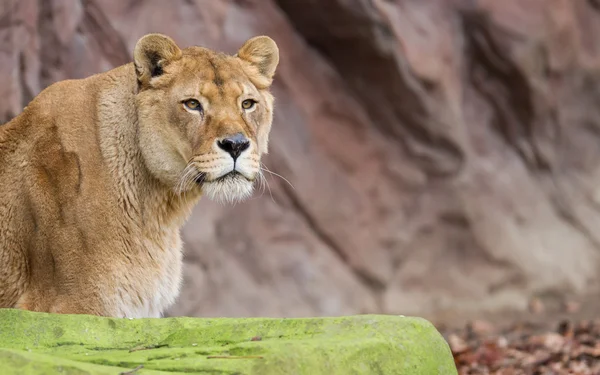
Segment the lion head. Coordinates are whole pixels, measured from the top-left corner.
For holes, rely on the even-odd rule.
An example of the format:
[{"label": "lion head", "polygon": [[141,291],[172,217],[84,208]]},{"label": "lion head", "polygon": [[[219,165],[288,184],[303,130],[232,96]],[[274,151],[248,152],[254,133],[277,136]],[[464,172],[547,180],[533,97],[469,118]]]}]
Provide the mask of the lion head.
[{"label": "lion head", "polygon": [[138,122],[138,138],[144,163],[155,178],[180,196],[194,190],[214,200],[232,202],[241,200],[251,195],[254,183],[261,173],[260,161],[263,154],[267,153],[269,132],[272,124],[274,99],[269,91],[279,59],[278,47],[273,40],[263,35],[246,41],[234,57],[200,47],[179,48],[171,38],[158,34],[149,34],[139,39],[134,51],[134,62],[138,83],[138,91],[135,97]]}]

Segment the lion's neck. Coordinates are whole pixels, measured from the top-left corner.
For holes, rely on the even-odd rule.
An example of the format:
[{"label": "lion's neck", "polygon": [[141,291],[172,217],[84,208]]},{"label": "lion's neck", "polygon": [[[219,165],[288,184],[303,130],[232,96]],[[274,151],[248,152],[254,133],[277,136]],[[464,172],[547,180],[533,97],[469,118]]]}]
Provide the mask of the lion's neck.
[{"label": "lion's neck", "polygon": [[143,231],[152,236],[159,235],[165,230],[179,229],[185,221],[199,197],[195,196],[179,197],[153,177],[144,163],[137,138],[137,116],[134,99],[136,85],[135,74],[132,66],[126,65],[113,71],[113,79],[119,82],[112,90],[108,90],[100,95],[100,104],[98,108],[98,115],[101,120],[99,131],[101,150],[116,185],[120,208],[125,216]]}]

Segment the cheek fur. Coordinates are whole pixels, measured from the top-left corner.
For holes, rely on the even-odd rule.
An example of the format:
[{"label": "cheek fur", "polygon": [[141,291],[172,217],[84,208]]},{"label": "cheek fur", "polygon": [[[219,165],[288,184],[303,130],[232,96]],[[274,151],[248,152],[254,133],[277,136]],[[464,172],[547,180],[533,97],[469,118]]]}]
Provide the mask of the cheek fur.
[{"label": "cheek fur", "polygon": [[201,137],[200,131],[201,131],[203,119],[203,115],[191,113],[187,111],[183,108],[183,104],[177,102],[175,105],[171,105],[171,109],[168,116],[168,124],[163,125],[176,127],[182,136],[189,141],[189,145],[194,149],[198,148]]},{"label": "cheek fur", "polygon": [[182,124],[184,124],[185,129],[184,129],[193,148],[193,149],[197,149],[200,145],[202,137],[203,121],[202,116],[196,116],[196,118],[186,118],[185,121],[182,121]]},{"label": "cheek fur", "polygon": [[253,117],[253,126],[255,130],[255,134],[256,142],[258,146],[258,151],[259,155],[268,153],[268,145],[269,135],[271,127],[271,121],[268,109],[264,108],[260,108],[260,112],[255,110],[256,116]]}]

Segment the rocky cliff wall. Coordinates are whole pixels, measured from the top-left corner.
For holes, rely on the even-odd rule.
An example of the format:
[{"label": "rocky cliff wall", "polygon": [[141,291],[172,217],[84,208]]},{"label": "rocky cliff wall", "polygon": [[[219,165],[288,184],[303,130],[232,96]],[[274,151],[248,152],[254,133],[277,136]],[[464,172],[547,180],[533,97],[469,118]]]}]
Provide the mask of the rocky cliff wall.
[{"label": "rocky cliff wall", "polygon": [[60,79],[83,77],[129,61],[136,40],[147,32],[165,32],[182,45],[201,45],[233,53],[248,37],[267,33],[281,46],[281,62],[274,89],[278,104],[266,166],[290,182],[272,175],[269,186],[248,202],[229,207],[201,201],[183,232],[186,248],[185,281],[182,295],[171,315],[230,316],[287,316],[332,315],[372,312],[434,315],[524,308],[533,295],[585,294],[596,289],[599,278],[600,220],[600,38],[600,2],[593,0],[173,0],[169,1],[107,0],[3,0],[0,9],[0,122],[10,119],[42,88]]}]

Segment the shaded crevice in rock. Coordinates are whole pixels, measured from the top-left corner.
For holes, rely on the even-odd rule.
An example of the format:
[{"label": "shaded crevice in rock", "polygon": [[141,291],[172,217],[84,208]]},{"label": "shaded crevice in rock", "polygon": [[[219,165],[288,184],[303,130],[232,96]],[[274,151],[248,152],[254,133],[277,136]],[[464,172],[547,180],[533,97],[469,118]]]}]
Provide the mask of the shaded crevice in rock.
[{"label": "shaded crevice in rock", "polygon": [[46,87],[56,81],[55,72],[60,70],[63,66],[64,48],[56,33],[56,26],[54,23],[54,12],[53,10],[54,0],[38,0],[38,6],[39,12],[38,17],[38,33],[40,40],[39,58],[41,62],[40,71],[40,81],[42,86]]},{"label": "shaded crevice in rock", "polygon": [[466,53],[468,60],[467,70],[470,74],[471,83],[488,102],[495,111],[494,129],[501,135],[505,142],[516,150],[528,166],[534,168],[547,167],[535,147],[535,141],[533,131],[535,112],[532,96],[536,94],[532,89],[527,79],[522,72],[507,55],[508,51],[503,50],[490,29],[492,24],[487,13],[475,10],[463,12],[462,17],[465,37],[467,42]]},{"label": "shaded crevice in rock", "polygon": [[110,21],[100,8],[95,0],[82,0],[84,12],[83,19],[80,25],[81,32],[92,37],[95,42],[98,46],[99,50],[112,66],[117,66],[130,62],[132,54],[128,50],[122,38],[112,25]]},{"label": "shaded crevice in rock", "polygon": [[19,5],[19,1],[6,1],[4,5],[5,9],[1,9],[2,13],[0,13],[0,30],[13,28],[23,25],[22,21],[14,17],[18,10]]},{"label": "shaded crevice in rock", "polygon": [[389,26],[379,17],[378,12],[369,2],[355,0],[348,4],[330,0],[302,2],[291,0],[276,0],[278,4],[306,41],[331,62],[364,105],[375,126],[384,134],[391,137],[415,159],[415,163],[429,174],[445,176],[456,174],[463,165],[464,155],[459,143],[448,130],[448,123],[432,114],[432,108],[434,104],[428,97],[426,87],[433,83],[420,81],[411,72],[398,44]]},{"label": "shaded crevice in rock", "polygon": [[22,51],[19,55],[19,82],[21,90],[21,102],[25,104],[30,102],[35,96],[35,93],[31,89],[29,85],[26,81],[27,68],[26,65],[26,59]]},{"label": "shaded crevice in rock", "polygon": [[21,108],[20,103],[21,90],[20,85],[19,67],[14,65],[19,62],[20,45],[20,39],[17,35],[18,31],[23,29],[24,23],[19,13],[21,5],[19,1],[7,0],[0,3],[0,75],[6,74],[7,76],[3,84],[3,101],[0,105],[0,124],[2,124],[19,113]]}]

